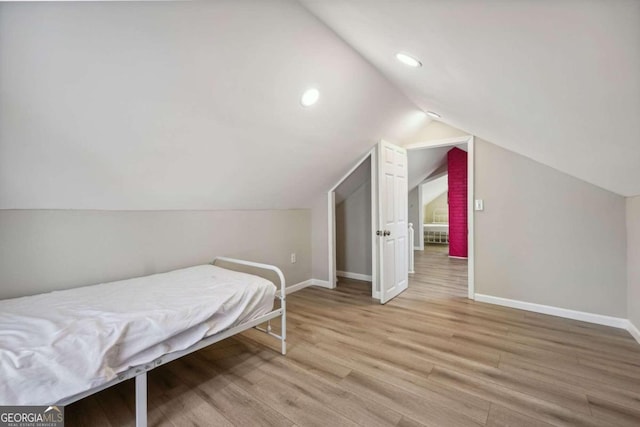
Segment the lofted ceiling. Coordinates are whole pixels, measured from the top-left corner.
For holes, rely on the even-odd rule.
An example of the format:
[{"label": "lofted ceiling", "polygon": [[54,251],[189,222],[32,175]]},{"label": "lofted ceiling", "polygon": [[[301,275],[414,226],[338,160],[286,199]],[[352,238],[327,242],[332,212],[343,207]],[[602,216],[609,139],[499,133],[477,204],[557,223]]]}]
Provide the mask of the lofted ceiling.
[{"label": "lofted ceiling", "polygon": [[[447,153],[455,146],[444,146],[440,147],[417,149],[412,149],[407,151],[408,189],[410,191],[418,185],[428,179],[433,179],[436,175],[446,174],[447,170]],[[467,143],[455,145],[456,148],[467,151]]]},{"label": "lofted ceiling", "polygon": [[[103,209],[126,210],[198,209],[273,209],[309,207],[379,140],[404,141],[430,121],[420,110],[438,111],[442,121],[599,186],[624,195],[640,194],[640,1],[474,1],[288,0],[220,0],[213,2],[0,2],[0,209]],[[393,57],[397,51],[407,51],[422,59],[423,67],[415,69],[402,65]],[[308,87],[320,89],[318,104],[304,109],[299,98]]]},{"label": "lofted ceiling", "polygon": [[[423,113],[384,76],[296,1],[224,1],[210,2],[124,2],[0,3],[0,209],[101,209],[126,210],[199,209],[272,209],[308,207],[381,138],[397,142],[429,122]],[[300,106],[300,96],[310,86],[320,90],[319,102],[310,108]]]},{"label": "lofted ceiling", "polygon": [[408,190],[411,191],[433,173],[444,166],[446,169],[447,157],[447,153],[452,147],[447,146],[416,150],[409,150],[407,153]]},{"label": "lofted ceiling", "polygon": [[368,157],[347,177],[335,188],[335,204],[337,205],[343,202],[355,191],[367,182],[371,182],[371,157]]},{"label": "lofted ceiling", "polygon": [[[302,0],[303,4],[392,81],[411,99],[425,111],[434,111],[442,115],[442,121],[506,148],[599,186],[625,196],[640,194],[640,2],[633,0],[566,0],[552,1],[422,0]],[[398,62],[393,55],[401,51],[411,53],[423,62],[422,68],[409,68]]]},{"label": "lofted ceiling", "polygon": [[[448,176],[446,174],[438,178],[437,178],[422,186],[422,204],[423,206],[428,204],[444,193],[448,191]],[[427,218],[424,222],[432,222],[432,218]]]}]

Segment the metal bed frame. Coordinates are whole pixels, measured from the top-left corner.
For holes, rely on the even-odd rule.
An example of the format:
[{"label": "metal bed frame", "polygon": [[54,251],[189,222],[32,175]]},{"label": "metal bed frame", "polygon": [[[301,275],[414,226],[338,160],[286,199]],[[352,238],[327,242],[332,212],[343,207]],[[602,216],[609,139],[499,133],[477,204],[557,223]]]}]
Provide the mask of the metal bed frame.
[{"label": "metal bed frame", "polygon": [[[120,373],[112,380],[96,387],[58,401],[56,405],[67,405],[77,401],[129,379],[135,378],[136,420],[136,427],[147,427],[147,372],[153,369],[249,329],[254,328],[276,338],[281,341],[281,354],[286,355],[286,287],[284,275],[278,267],[271,265],[236,259],[224,257],[216,257],[211,264],[216,265],[217,262],[222,262],[275,272],[280,280],[280,290],[276,292],[275,298],[280,299],[280,307],[275,309],[260,317],[205,338],[186,349],[165,354],[148,363],[132,367],[125,371]],[[271,326],[271,320],[281,316],[281,331],[280,335],[273,332]],[[258,325],[267,323],[267,328],[262,328]]]},{"label": "metal bed frame", "polygon": [[[449,243],[449,232],[447,227],[447,231],[434,230],[430,230],[424,229],[424,243],[447,244]],[[423,224],[426,226],[433,224],[448,224],[448,208],[436,208],[433,212],[433,222],[430,224]]]}]

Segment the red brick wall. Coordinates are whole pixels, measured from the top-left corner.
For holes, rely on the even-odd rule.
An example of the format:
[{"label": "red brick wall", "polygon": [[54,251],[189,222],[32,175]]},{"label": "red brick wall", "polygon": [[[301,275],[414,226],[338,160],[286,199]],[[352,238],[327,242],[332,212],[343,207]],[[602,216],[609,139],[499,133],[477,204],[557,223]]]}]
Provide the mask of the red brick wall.
[{"label": "red brick wall", "polygon": [[467,152],[455,147],[448,152],[448,168],[449,222],[449,256],[467,257],[468,253],[467,238],[468,229],[467,218]]}]

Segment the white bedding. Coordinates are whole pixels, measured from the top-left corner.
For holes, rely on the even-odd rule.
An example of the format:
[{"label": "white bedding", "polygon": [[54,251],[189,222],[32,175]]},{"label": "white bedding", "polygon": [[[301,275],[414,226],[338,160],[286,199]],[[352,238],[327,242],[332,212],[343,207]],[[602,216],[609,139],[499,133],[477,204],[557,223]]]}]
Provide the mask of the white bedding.
[{"label": "white bedding", "polygon": [[163,354],[187,348],[203,338],[263,315],[272,310],[276,288],[272,283],[262,278],[209,265],[201,265],[167,273],[26,297],[0,301],[0,405],[38,405],[51,404],[109,381],[127,368],[152,361]]}]

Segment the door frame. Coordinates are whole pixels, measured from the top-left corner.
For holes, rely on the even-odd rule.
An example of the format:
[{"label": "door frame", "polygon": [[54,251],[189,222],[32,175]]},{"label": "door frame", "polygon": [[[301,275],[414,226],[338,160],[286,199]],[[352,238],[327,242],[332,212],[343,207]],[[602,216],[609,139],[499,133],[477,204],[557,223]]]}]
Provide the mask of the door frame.
[{"label": "door frame", "polygon": [[[475,232],[474,218],[475,180],[475,144],[473,135],[465,135],[465,136],[419,142],[403,146],[408,151],[457,145],[467,143],[468,163],[468,278],[468,298],[475,301],[475,248],[474,244]],[[337,284],[336,267],[336,239],[335,216],[335,189],[343,182],[365,161],[370,158],[371,164],[371,234],[375,236],[377,221],[377,144],[359,160],[327,193],[328,221],[328,250],[329,288],[335,289]],[[378,275],[378,255],[376,249],[376,239],[372,239],[371,251],[372,261],[372,298],[380,299]],[[423,229],[423,224],[418,224],[419,229]]]},{"label": "door frame", "polygon": [[[424,209],[420,208],[418,214],[418,223],[414,229],[418,228],[417,229],[418,233],[418,240],[414,242],[414,250],[424,250]],[[418,184],[418,206],[423,207],[423,198],[422,187],[432,181],[446,175],[446,172],[442,172],[431,176],[427,178]]]},{"label": "door frame", "polygon": [[[466,143],[468,156],[468,183],[467,206],[468,230],[468,298],[475,301],[475,249],[474,244],[475,230],[474,221],[475,177],[474,173],[475,155],[474,138],[472,134],[459,137],[432,140],[410,144],[403,147],[409,152],[416,150],[459,145]],[[421,204],[421,188],[422,182],[418,185],[419,195],[419,199]],[[419,224],[418,229],[423,231],[423,224]],[[419,216],[423,206],[419,206]]]},{"label": "door frame", "polygon": [[[353,166],[327,193],[328,223],[328,249],[329,289],[335,289],[337,285],[336,246],[335,190],[341,184],[364,162],[370,159],[371,163],[371,232],[373,237],[375,235],[377,220],[377,144]],[[380,297],[378,289],[378,275],[377,256],[375,239],[372,238],[371,250],[372,268],[372,298],[379,299]]]}]

